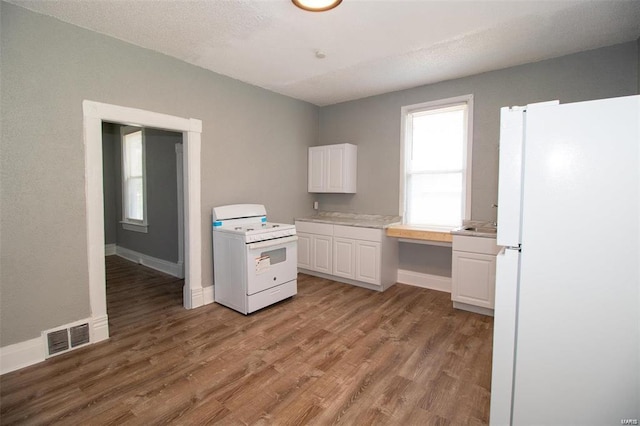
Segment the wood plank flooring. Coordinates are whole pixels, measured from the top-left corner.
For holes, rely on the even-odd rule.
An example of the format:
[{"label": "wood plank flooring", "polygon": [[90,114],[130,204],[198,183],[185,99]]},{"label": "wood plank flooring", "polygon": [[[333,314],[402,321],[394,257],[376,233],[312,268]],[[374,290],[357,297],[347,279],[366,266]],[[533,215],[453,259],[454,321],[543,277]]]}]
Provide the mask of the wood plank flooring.
[{"label": "wood plank flooring", "polygon": [[490,392],[492,335],[492,318],[452,309],[449,294],[398,284],[382,293],[299,274],[298,296],[247,316],[215,304],[192,310],[182,309],[182,281],[113,256],[107,258],[107,298],[111,339],[0,377],[0,424],[129,425],[149,424],[296,425],[370,425],[480,425],[488,423]]}]

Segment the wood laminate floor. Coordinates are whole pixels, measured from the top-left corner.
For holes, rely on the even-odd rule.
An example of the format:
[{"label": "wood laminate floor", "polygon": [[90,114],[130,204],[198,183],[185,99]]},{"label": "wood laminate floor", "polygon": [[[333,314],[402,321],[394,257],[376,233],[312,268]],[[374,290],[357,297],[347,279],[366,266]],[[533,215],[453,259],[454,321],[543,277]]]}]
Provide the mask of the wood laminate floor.
[{"label": "wood laminate floor", "polygon": [[182,309],[182,281],[113,256],[107,258],[107,300],[111,338],[0,377],[0,424],[129,425],[174,423],[188,425],[202,424],[347,425],[437,425],[487,424],[489,415],[492,335],[492,318],[452,309],[449,294],[398,284],[382,293],[299,274],[298,296],[247,316],[215,304],[192,310]]}]

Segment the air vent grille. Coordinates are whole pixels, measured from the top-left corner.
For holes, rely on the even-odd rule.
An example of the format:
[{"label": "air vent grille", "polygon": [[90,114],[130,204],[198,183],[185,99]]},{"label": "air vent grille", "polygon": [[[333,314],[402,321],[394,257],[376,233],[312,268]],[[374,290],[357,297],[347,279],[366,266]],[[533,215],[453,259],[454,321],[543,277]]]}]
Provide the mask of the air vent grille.
[{"label": "air vent grille", "polygon": [[42,333],[45,338],[47,350],[47,357],[60,354],[83,345],[90,343],[90,330],[89,323],[82,323],[55,330],[49,330]]},{"label": "air vent grille", "polygon": [[58,353],[63,352],[69,349],[69,342],[67,330],[63,328],[63,330],[54,331],[47,334],[48,347],[48,351],[49,355],[53,355]]},{"label": "air vent grille", "polygon": [[89,336],[89,327],[87,323],[72,327],[69,329],[71,345],[72,348],[88,343],[90,339]]}]

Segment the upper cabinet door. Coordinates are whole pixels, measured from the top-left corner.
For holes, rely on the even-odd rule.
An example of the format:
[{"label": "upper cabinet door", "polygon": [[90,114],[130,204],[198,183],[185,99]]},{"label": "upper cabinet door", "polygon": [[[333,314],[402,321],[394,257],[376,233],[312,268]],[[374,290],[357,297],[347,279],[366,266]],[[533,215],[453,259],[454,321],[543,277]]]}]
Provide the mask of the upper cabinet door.
[{"label": "upper cabinet door", "polygon": [[357,146],[350,144],[338,144],[313,147],[309,148],[308,192],[339,193],[356,193],[357,161]]},{"label": "upper cabinet door", "polygon": [[310,147],[308,153],[308,192],[325,192],[326,170],[326,161],[327,153],[325,147]]}]

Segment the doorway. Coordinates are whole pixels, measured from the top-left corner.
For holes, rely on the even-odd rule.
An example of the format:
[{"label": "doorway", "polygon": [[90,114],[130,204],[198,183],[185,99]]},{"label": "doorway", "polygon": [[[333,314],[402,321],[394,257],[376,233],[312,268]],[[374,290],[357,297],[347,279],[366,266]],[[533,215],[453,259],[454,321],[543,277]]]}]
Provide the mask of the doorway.
[{"label": "doorway", "polygon": [[212,297],[205,297],[202,286],[201,275],[201,239],[200,166],[200,155],[202,122],[198,119],[178,117],[144,110],[85,100],[83,104],[83,131],[85,154],[87,245],[91,315],[92,320],[91,335],[91,343],[107,339],[109,335],[106,305],[106,290],[104,256],[105,252],[102,153],[102,122],[106,121],[160,129],[183,133],[184,228],[184,247],[185,281],[183,289],[183,305],[187,310],[212,302]]},{"label": "doorway", "polygon": [[[103,163],[105,238],[105,255],[116,255],[178,278],[184,278],[183,235],[183,200],[182,133],[144,127],[135,127],[103,121]],[[127,215],[137,215],[133,220]],[[132,135],[129,140],[124,140],[128,135]],[[135,171],[139,176],[130,175]]]}]

